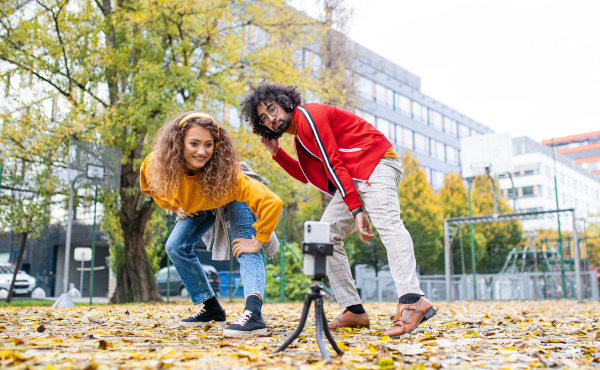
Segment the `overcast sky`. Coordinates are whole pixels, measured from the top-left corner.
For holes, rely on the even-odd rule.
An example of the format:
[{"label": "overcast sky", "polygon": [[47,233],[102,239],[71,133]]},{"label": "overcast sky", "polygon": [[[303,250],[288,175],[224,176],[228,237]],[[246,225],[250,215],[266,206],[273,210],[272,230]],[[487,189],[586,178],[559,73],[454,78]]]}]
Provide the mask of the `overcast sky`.
[{"label": "overcast sky", "polygon": [[[423,93],[500,133],[508,132],[514,137],[525,135],[539,140],[600,130],[600,1],[506,0],[502,1],[476,0],[347,0],[354,9],[348,35],[354,40],[420,77]],[[296,6],[310,12],[316,0],[295,0]]]}]

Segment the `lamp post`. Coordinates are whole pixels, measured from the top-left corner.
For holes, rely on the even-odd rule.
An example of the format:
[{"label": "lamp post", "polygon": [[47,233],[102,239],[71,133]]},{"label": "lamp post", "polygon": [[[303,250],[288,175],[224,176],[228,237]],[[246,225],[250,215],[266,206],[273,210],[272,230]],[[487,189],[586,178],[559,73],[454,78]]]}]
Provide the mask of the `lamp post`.
[{"label": "lamp post", "polygon": [[[562,239],[560,218],[560,214],[557,214],[558,228],[558,246],[561,258],[561,277],[562,283],[563,297],[567,298],[566,283],[564,264],[564,253],[562,243]],[[559,202],[557,186],[557,175],[556,158],[556,154],[554,140],[553,138],[552,143],[552,147],[554,167],[554,179],[555,191],[556,209],[559,210]]]},{"label": "lamp post", "polygon": [[[477,295],[476,272],[476,261],[473,230],[473,225],[470,221],[469,225],[470,237],[470,243],[472,259],[472,266],[473,284],[474,300],[477,300]],[[467,179],[468,185],[468,197],[469,217],[472,217],[471,189],[473,178],[471,177]]]}]

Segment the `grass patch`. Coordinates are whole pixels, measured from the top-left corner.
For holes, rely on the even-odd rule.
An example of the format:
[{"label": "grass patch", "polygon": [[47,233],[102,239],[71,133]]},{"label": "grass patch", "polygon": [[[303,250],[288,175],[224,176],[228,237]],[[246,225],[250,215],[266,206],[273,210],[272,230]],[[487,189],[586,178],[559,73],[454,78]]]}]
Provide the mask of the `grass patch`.
[{"label": "grass patch", "polygon": [[[52,306],[55,301],[53,300],[26,300],[16,299],[8,303],[4,301],[0,301],[0,307],[25,307],[46,306]],[[89,306],[89,303],[75,303],[76,306]],[[103,304],[98,304],[94,303],[93,305],[101,305]]]}]

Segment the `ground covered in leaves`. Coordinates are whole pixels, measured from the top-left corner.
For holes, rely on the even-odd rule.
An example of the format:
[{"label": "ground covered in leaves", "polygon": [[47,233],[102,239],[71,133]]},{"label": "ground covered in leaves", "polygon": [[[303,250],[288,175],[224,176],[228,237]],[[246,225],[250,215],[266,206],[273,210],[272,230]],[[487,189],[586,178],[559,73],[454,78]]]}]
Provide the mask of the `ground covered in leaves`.
[{"label": "ground covered in leaves", "polygon": [[[192,304],[101,306],[67,308],[35,307],[0,307],[0,368],[25,368],[130,369],[147,368],[249,369],[253,368],[276,369],[379,369],[474,368],[513,369],[547,367],[570,369],[600,367],[600,302],[578,304],[573,301],[529,301],[525,302],[485,302],[435,303],[439,313],[413,333],[400,339],[378,336],[390,323],[396,305],[387,303],[365,305],[371,317],[371,328],[334,332],[334,337],[346,354],[338,357],[327,343],[332,359],[332,364],[324,364],[314,337],[314,316],[310,316],[303,334],[282,354],[272,353],[293,332],[299,320],[302,304],[266,304],[262,309],[269,331],[269,336],[247,339],[224,338],[220,329],[210,327],[189,329],[179,326],[179,320],[196,311]],[[231,323],[243,308],[242,303],[223,303]],[[336,304],[326,303],[326,314],[330,320],[340,313]]]}]

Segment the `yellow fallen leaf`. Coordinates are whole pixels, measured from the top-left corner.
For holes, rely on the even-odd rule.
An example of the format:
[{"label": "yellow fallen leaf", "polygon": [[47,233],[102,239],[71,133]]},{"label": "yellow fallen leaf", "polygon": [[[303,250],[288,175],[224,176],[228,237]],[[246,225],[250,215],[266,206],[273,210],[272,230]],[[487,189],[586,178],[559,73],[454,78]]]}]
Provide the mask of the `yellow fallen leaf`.
[{"label": "yellow fallen leaf", "polygon": [[349,349],[349,346],[345,344],[346,343],[340,341],[336,341],[336,343],[340,349],[344,350],[345,351]]},{"label": "yellow fallen leaf", "polygon": [[308,367],[308,370],[317,370],[322,368],[326,364],[326,360],[321,360],[321,361],[314,363]]},{"label": "yellow fallen leaf", "polygon": [[377,366],[381,369],[390,369],[394,367],[394,361],[390,358],[382,358],[377,362]]}]

